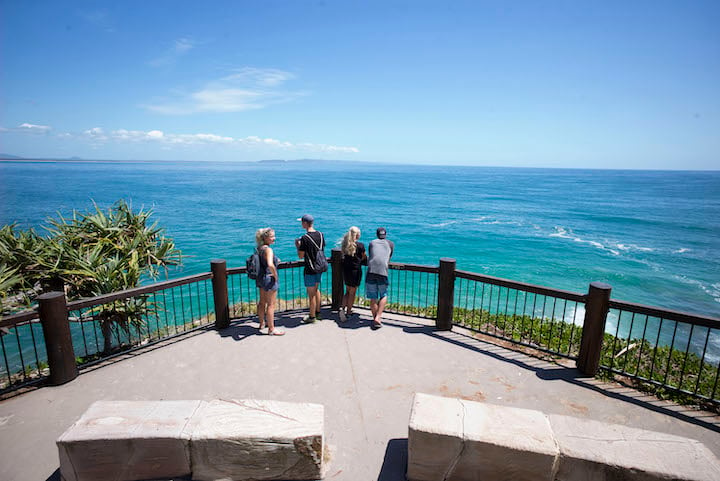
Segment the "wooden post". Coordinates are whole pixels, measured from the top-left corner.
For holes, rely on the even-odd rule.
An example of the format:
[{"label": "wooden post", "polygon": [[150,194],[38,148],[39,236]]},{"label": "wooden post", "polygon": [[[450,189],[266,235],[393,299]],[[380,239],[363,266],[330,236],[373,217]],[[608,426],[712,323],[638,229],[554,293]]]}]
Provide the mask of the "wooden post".
[{"label": "wooden post", "polygon": [[440,258],[438,289],[438,296],[436,326],[437,330],[446,330],[448,331],[452,329],[452,323],[454,303],[454,294],[455,272],[456,260],[451,258]]},{"label": "wooden post", "polygon": [[54,385],[64,384],[78,377],[78,372],[69,324],[67,307],[64,292],[50,292],[38,296],[38,311],[43,330],[47,353],[50,372],[50,383]]},{"label": "wooden post", "polygon": [[228,296],[227,281],[227,272],[226,261],[223,259],[215,259],[211,261],[211,271],[213,275],[212,281],[212,285],[215,313],[215,329],[223,329],[229,327],[230,322]]},{"label": "wooden post", "polygon": [[332,279],[332,293],[331,297],[332,301],[331,310],[337,312],[340,308],[344,294],[344,282],[342,268],[342,259],[343,255],[340,248],[332,248],[331,253]]},{"label": "wooden post", "polygon": [[584,374],[590,376],[594,376],[599,369],[602,346],[604,335],[611,291],[611,286],[605,283],[599,282],[594,282],[590,284],[585,308],[585,315],[580,350],[576,364],[577,368]]}]

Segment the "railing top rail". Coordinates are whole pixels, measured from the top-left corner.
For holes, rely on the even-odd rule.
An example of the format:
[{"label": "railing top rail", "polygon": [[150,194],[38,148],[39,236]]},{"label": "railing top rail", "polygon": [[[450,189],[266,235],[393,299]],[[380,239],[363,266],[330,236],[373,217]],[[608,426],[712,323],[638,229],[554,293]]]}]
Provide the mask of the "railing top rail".
[{"label": "railing top rail", "polygon": [[23,324],[38,318],[38,312],[35,310],[28,310],[17,313],[5,316],[0,319],[0,327],[12,327]]},{"label": "railing top rail", "polygon": [[212,278],[212,273],[208,272],[189,276],[173,280],[170,280],[139,287],[104,295],[73,301],[67,304],[68,310],[76,310],[96,305],[103,304],[140,295],[180,286]]},{"label": "railing top rail", "polygon": [[692,324],[705,327],[720,329],[720,319],[716,318],[678,311],[671,310],[613,299],[610,299],[609,306],[612,309],[617,309],[643,315]]},{"label": "railing top rail", "polygon": [[[288,261],[280,262],[278,266],[278,270],[300,267],[304,266],[304,260],[296,260],[294,261]],[[241,274],[245,274],[247,272],[247,268],[244,266],[240,267],[227,268],[227,275]]]},{"label": "railing top rail", "polygon": [[488,283],[500,286],[529,292],[537,294],[559,298],[582,303],[586,302],[586,295],[569,291],[555,289],[547,287],[519,282],[501,278],[479,274],[467,271],[455,270],[456,276],[465,279]]},{"label": "railing top rail", "polygon": [[439,273],[439,266],[431,266],[405,263],[391,262],[389,265],[390,269],[399,270],[403,270],[419,272],[435,273]]}]

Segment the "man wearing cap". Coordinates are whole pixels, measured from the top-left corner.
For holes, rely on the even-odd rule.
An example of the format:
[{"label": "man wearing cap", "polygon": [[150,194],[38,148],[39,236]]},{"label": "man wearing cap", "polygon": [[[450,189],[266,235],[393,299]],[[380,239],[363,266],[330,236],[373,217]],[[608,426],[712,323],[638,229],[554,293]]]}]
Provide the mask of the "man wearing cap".
[{"label": "man wearing cap", "polygon": [[312,323],[320,318],[321,298],[321,294],[319,288],[323,271],[316,269],[314,263],[320,251],[324,257],[325,240],[322,233],[313,228],[314,220],[312,215],[306,214],[297,220],[302,223],[302,228],[308,231],[302,237],[296,240],[296,246],[299,258],[304,259],[304,284],[307,291],[309,302],[309,314],[303,318],[303,322],[308,323]]},{"label": "man wearing cap", "polygon": [[385,228],[381,227],[376,230],[377,239],[370,242],[368,250],[368,273],[366,277],[366,297],[371,300],[371,311],[373,315],[373,323],[371,327],[374,330],[382,327],[381,317],[387,302],[388,284],[388,276],[389,262],[394,250],[394,243],[386,238],[387,234]]}]

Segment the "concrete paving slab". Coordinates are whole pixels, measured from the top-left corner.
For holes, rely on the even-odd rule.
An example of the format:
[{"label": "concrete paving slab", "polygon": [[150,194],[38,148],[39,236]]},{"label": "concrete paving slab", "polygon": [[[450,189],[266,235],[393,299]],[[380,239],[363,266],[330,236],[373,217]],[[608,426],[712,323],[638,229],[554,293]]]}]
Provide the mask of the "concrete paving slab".
[{"label": "concrete paving slab", "polygon": [[201,332],[161,347],[139,352],[113,364],[83,372],[76,380],[61,386],[44,388],[0,402],[0,478],[4,481],[46,480],[54,475],[60,463],[54,441],[96,400],[272,399],[281,401],[318,403],[325,406],[326,440],[332,458],[326,480],[341,481],[404,479],[407,450],[408,424],[413,395],[417,392],[482,401],[626,425],[698,439],[720,457],[720,420],[717,416],[680,407],[624,387],[581,377],[578,372],[476,339],[459,328],[447,333],[432,330],[432,321],[388,314],[384,329],[371,331],[369,312],[360,309],[361,316],[342,324],[335,322],[336,314],[323,311],[326,320],[310,325],[301,325],[302,312],[282,314],[277,323],[288,331],[283,337],[258,336],[255,321],[237,321],[221,332]]}]

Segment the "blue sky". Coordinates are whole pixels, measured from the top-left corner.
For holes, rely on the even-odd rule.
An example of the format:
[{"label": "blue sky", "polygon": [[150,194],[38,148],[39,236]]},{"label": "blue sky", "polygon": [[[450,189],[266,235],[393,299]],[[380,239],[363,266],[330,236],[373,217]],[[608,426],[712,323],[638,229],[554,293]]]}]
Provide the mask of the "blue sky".
[{"label": "blue sky", "polygon": [[552,1],[548,0],[455,2],[393,1],[163,1],[65,2],[0,0],[0,152],[30,157],[141,160],[239,160],[315,158],[430,164],[605,168],[719,169],[720,161],[720,1]]}]

